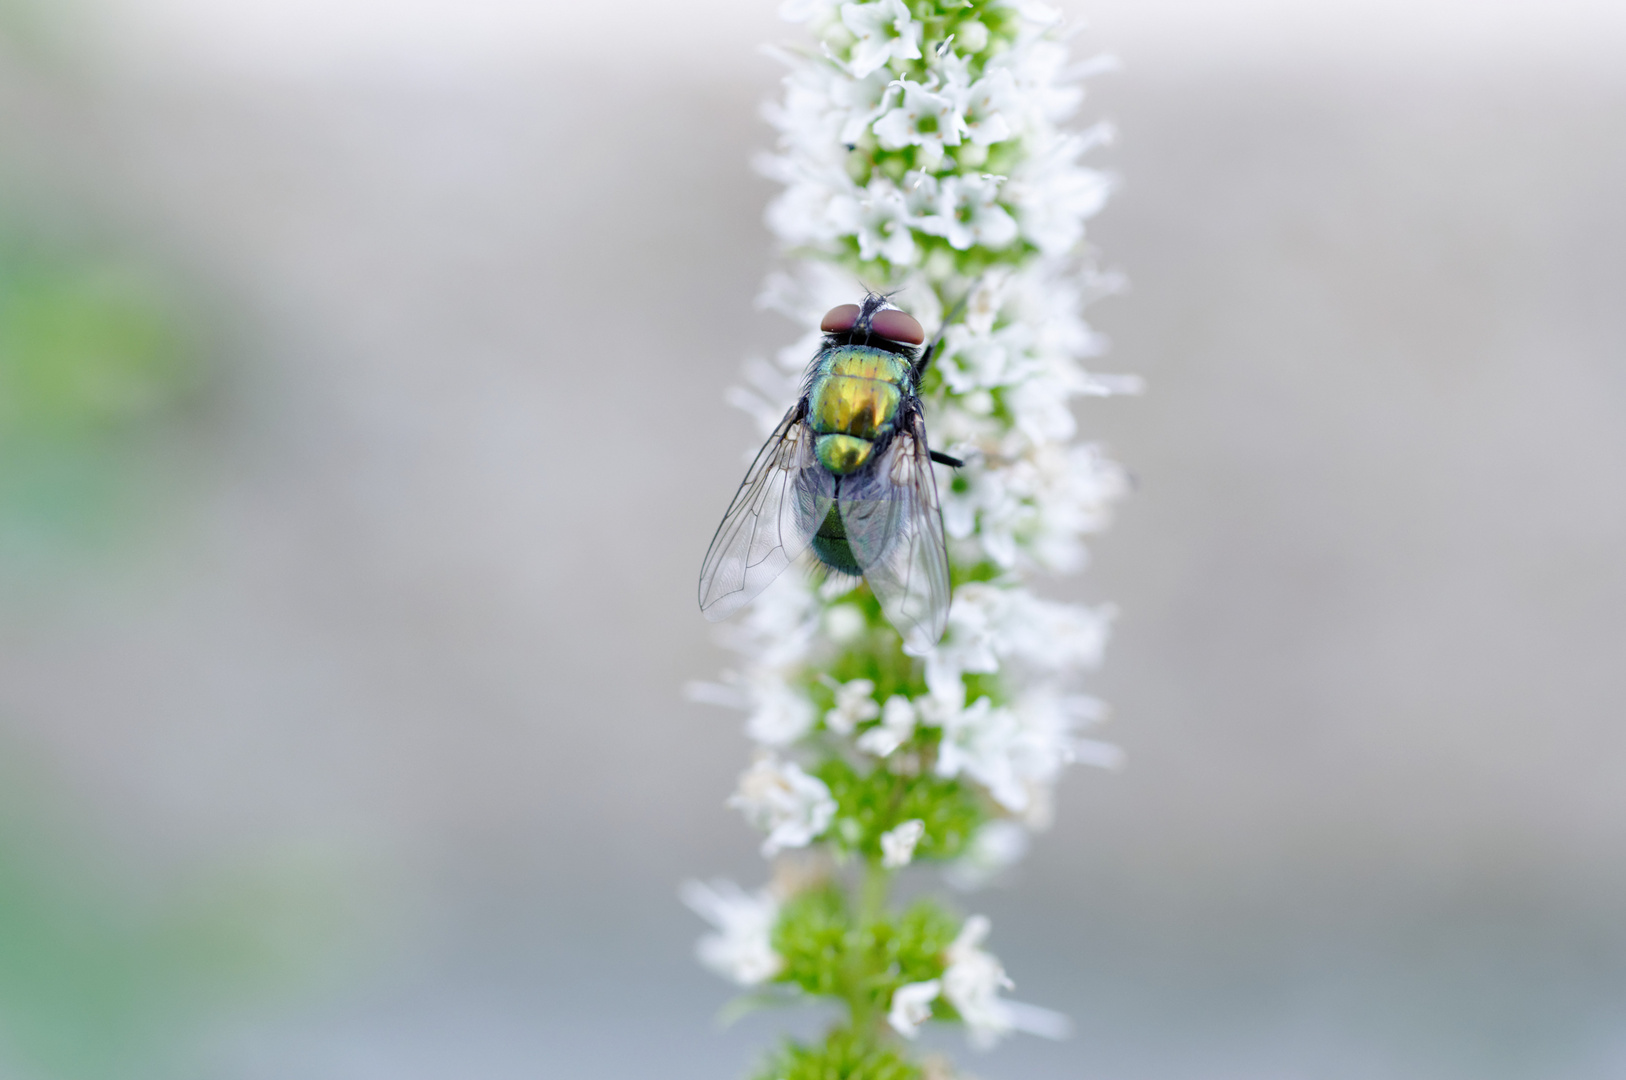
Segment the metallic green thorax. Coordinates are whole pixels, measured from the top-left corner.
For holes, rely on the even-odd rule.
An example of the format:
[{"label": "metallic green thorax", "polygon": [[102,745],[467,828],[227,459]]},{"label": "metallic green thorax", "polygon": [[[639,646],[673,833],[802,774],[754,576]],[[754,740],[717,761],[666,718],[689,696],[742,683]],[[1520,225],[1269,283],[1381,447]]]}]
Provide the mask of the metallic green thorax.
[{"label": "metallic green thorax", "polygon": [[851,475],[867,463],[877,442],[893,431],[904,392],[911,387],[913,375],[909,361],[900,355],[867,346],[843,345],[821,355],[809,389],[807,423],[816,437],[814,451],[819,463],[836,476]]},{"label": "metallic green thorax", "polygon": [[[815,436],[814,453],[819,463],[834,476],[843,477],[857,472],[871,460],[876,444],[894,431],[904,394],[911,391],[914,375],[908,358],[870,346],[846,345],[833,348],[820,356],[809,388],[807,424]],[[811,542],[817,557],[836,569],[855,575],[862,573],[846,540],[846,532],[836,506],[832,506]]]}]

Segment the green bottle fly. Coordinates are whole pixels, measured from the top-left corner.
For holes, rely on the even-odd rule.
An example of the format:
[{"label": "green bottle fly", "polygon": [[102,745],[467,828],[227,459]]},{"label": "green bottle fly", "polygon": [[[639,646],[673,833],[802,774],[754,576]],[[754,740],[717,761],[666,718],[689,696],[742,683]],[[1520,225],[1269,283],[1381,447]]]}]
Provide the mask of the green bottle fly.
[{"label": "green bottle fly", "polygon": [[[819,353],[809,385],[807,426],[814,435],[814,457],[833,477],[852,477],[873,460],[877,446],[886,442],[895,432],[901,401],[915,393],[913,367],[904,357],[872,346],[848,344]],[[810,541],[814,554],[825,564],[852,576],[864,573],[850,546],[838,505],[831,505]]]},{"label": "green bottle fly", "polygon": [[926,347],[919,322],[872,294],[862,303],[832,308],[821,324],[826,339],[809,366],[803,392],[758,454],[713,539],[702,567],[699,602],[708,619],[723,619],[757,595],[805,550],[829,571],[866,580],[890,620],[913,650],[925,650],[942,638],[950,594],[947,553],[932,461],[958,467],[959,461],[928,449],[919,385],[936,345]]}]

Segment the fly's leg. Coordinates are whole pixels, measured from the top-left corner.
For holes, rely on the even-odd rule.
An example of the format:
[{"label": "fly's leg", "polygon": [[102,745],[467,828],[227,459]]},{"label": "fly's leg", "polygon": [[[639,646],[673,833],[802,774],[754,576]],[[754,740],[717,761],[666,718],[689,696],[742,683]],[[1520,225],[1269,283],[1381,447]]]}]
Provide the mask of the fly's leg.
[{"label": "fly's leg", "polygon": [[943,340],[947,329],[962,313],[976,285],[956,303],[940,326],[938,335],[926,348],[914,366],[913,372],[916,386],[918,386]]}]

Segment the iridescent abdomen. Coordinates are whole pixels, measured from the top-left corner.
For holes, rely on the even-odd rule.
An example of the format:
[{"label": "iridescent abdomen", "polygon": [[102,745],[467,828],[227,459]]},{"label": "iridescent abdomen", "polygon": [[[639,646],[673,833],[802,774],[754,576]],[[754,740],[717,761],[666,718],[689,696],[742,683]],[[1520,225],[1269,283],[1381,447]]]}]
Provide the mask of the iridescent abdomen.
[{"label": "iridescent abdomen", "polygon": [[809,390],[807,423],[815,436],[814,453],[821,465],[834,475],[847,476],[864,467],[873,455],[874,444],[892,432],[897,417],[903,389],[912,374],[907,360],[889,352],[864,346],[842,346],[822,356]]},{"label": "iridescent abdomen", "polygon": [[810,539],[810,545],[816,556],[825,564],[847,574],[857,576],[864,573],[847,540],[846,529],[837,505],[831,505],[815,533]]}]

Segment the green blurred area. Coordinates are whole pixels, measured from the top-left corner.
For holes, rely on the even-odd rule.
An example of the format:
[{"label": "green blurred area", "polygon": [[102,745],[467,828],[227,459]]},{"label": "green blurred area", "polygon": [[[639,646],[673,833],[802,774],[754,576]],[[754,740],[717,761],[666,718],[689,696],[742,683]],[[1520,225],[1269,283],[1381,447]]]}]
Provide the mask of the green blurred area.
[{"label": "green blurred area", "polygon": [[9,440],[77,440],[115,432],[157,415],[193,382],[198,369],[195,355],[152,282],[130,268],[104,260],[70,259],[15,242],[0,250],[0,380],[0,428]]},{"label": "green blurred area", "polygon": [[82,0],[0,0],[0,48],[9,58],[35,65],[53,65],[62,63],[73,50],[73,30],[86,13]]},{"label": "green blurred area", "polygon": [[[345,906],[337,892],[344,875],[317,861],[271,857],[153,882],[112,869],[119,863],[97,845],[95,820],[65,826],[61,791],[32,772],[23,784],[14,747],[0,748],[0,999],[0,1075],[72,1080],[191,1075],[194,1042],[214,1023],[317,966]],[[165,486],[155,482],[169,461],[160,449],[192,446],[185,429],[209,382],[209,356],[197,303],[157,261],[108,246],[77,245],[14,226],[0,229],[0,580],[37,579],[43,565],[72,575],[87,554],[131,547],[131,530],[148,519]]]},{"label": "green blurred area", "polygon": [[207,1071],[194,1053],[200,1036],[231,1016],[305,982],[338,940],[346,908],[333,867],[309,858],[269,858],[247,867],[210,871],[197,880],[167,883],[155,897],[131,880],[110,880],[106,860],[92,860],[83,837],[73,841],[59,828],[20,830],[21,821],[39,824],[38,815],[11,801],[0,810],[0,1061],[0,1075],[59,1080],[199,1075]]},{"label": "green blurred area", "polygon": [[69,248],[0,228],[0,561],[12,556],[31,564],[41,551],[53,553],[111,539],[136,509],[143,451],[199,397],[208,373],[199,322],[175,287],[158,272],[126,255]]},{"label": "green blurred area", "polygon": [[[209,1075],[198,1049],[222,1023],[309,985],[353,935],[352,875],[331,857],[281,852],[216,857],[178,871],[147,865],[152,855],[111,846],[106,822],[12,738],[29,726],[0,714],[0,1076],[25,1080],[132,1080]],[[192,282],[73,194],[51,191],[49,156],[33,153],[26,125],[0,124],[0,587],[0,619],[32,609],[11,604],[19,584],[50,598],[64,581],[86,582],[87,557],[140,551],[136,538],[151,521],[169,519],[179,462],[207,457],[198,424],[217,363],[204,301]],[[0,0],[0,76],[54,101],[72,100],[69,3]]]},{"label": "green blurred area", "polygon": [[[178,874],[130,864],[98,838],[104,828],[50,779],[51,768],[25,769],[5,733],[27,729],[0,715],[0,1076],[61,1080],[208,1075],[195,1059],[200,1039],[234,1014],[309,983],[355,923],[345,889],[354,879],[332,859],[280,853],[232,858]],[[0,229],[0,585],[85,582],[86,556],[137,548],[134,532],[172,507],[168,470],[206,445],[196,425],[213,367],[201,302],[155,259],[110,245],[86,245],[15,226]]]},{"label": "green blurred area", "polygon": [[0,0],[0,92],[17,99],[0,112],[0,581],[26,575],[48,560],[116,542],[156,488],[142,483],[153,446],[169,437],[207,383],[210,356],[197,289],[100,208],[100,183],[62,177],[59,146],[46,133],[75,128],[71,119],[83,111],[87,69],[81,39],[89,9],[77,0]]}]

